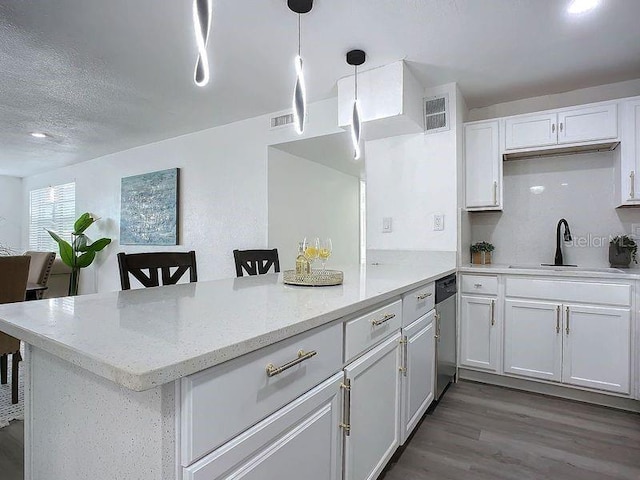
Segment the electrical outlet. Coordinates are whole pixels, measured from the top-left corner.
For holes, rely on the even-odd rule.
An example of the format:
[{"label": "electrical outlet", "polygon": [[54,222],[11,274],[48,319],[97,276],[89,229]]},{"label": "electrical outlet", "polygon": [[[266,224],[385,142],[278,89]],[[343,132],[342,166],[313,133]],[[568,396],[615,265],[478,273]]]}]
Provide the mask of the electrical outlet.
[{"label": "electrical outlet", "polygon": [[436,231],[443,231],[444,229],[444,215],[442,214],[434,214],[433,219],[433,230]]},{"label": "electrical outlet", "polygon": [[382,232],[384,233],[388,233],[392,232],[392,217],[383,217],[382,228]]}]

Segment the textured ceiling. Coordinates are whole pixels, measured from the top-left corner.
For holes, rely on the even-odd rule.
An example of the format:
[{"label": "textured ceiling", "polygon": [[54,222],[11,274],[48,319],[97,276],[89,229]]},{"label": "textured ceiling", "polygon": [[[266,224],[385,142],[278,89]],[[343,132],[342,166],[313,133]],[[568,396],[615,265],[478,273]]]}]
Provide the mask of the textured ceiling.
[{"label": "textured ceiling", "polygon": [[[192,33],[191,0],[3,0],[0,4],[0,174],[23,176],[178,135],[290,107],[297,21],[283,0],[214,0],[214,19],[209,45],[213,79],[205,89],[195,87],[192,81],[196,50]],[[595,12],[572,19],[565,12],[569,0],[317,0],[311,13],[303,17],[303,50],[310,102],[334,96],[337,79],[351,73],[343,54],[355,46],[367,50],[367,69],[404,58],[425,87],[457,80],[470,108],[494,103],[640,77],[640,0],[604,0]],[[27,136],[32,130],[52,133],[52,139],[38,140]]]}]

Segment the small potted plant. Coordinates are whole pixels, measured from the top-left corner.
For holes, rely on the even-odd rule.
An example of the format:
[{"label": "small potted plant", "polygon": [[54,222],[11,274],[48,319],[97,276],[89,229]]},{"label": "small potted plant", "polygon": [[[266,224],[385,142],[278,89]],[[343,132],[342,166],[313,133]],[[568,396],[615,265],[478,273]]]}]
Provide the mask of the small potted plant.
[{"label": "small potted plant", "polygon": [[609,261],[612,268],[628,268],[632,259],[637,265],[636,253],[637,255],[637,245],[633,238],[627,235],[615,236],[610,242],[609,249]]},{"label": "small potted plant", "polygon": [[495,248],[491,243],[485,242],[477,242],[471,246],[472,264],[491,264],[491,253]]}]

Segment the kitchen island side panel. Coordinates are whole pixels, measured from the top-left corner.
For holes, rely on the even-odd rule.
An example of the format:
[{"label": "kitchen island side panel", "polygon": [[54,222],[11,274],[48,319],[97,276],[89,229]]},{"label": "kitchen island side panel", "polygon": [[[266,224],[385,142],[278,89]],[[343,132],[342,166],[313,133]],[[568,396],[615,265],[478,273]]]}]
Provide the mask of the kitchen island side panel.
[{"label": "kitchen island side panel", "polygon": [[77,480],[112,480],[116,479],[139,480],[176,480],[175,433],[175,388],[173,382],[142,392],[135,392],[89,372],[31,345],[26,345],[26,405],[25,442],[26,480],[49,480],[54,479]]}]

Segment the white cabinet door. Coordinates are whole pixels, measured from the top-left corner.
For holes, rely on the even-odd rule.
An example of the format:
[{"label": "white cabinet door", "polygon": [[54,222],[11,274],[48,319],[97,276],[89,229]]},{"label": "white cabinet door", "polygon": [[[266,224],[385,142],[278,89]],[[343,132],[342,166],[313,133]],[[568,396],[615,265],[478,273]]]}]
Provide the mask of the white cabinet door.
[{"label": "white cabinet door", "polygon": [[399,332],[344,368],[345,382],[350,385],[350,398],[347,406],[350,429],[344,440],[344,480],[375,480],[399,445],[400,397],[400,342],[401,336]]},{"label": "white cabinet door", "polygon": [[558,144],[570,143],[586,142],[617,138],[618,137],[617,114],[617,108],[616,104],[607,104],[603,105],[580,108],[558,112]]},{"label": "white cabinet door", "polygon": [[403,344],[402,407],[401,443],[404,443],[424,414],[434,398],[435,378],[435,309],[431,311],[414,322],[403,331],[403,340],[407,343]]},{"label": "white cabinet door", "polygon": [[557,136],[558,132],[557,123],[557,113],[551,113],[549,114],[543,114],[525,115],[514,117],[505,118],[505,148],[509,150],[545,146],[557,144]]},{"label": "white cabinet door", "polygon": [[630,368],[631,320],[630,309],[576,305],[565,305],[564,357],[563,370],[563,382],[581,386],[621,393],[630,393]]},{"label": "white cabinet door", "polygon": [[341,450],[342,432],[339,426],[342,415],[342,393],[341,386],[343,375],[339,373],[275,413],[205,457],[183,470],[183,480],[219,480],[223,479],[248,480],[278,480],[292,478],[292,472],[296,472],[294,477],[317,480],[338,480],[342,478]]},{"label": "white cabinet door", "polygon": [[499,136],[499,124],[496,120],[465,125],[465,188],[466,208],[479,209],[486,207],[494,209],[500,208],[502,204],[501,197],[501,165],[502,161],[500,153]]},{"label": "white cabinet door", "polygon": [[619,203],[622,205],[637,205],[640,201],[640,184],[637,179],[640,171],[640,99],[634,99],[624,103],[622,107],[622,132],[620,149],[619,188]]},{"label": "white cabinet door", "polygon": [[499,325],[495,298],[469,296],[461,295],[460,340],[460,365],[492,371],[496,371],[498,364],[498,339]]},{"label": "white cabinet door", "polygon": [[504,372],[523,376],[555,381],[561,381],[562,365],[562,313],[560,304],[540,302],[512,300],[506,299],[505,304],[504,323]]}]

